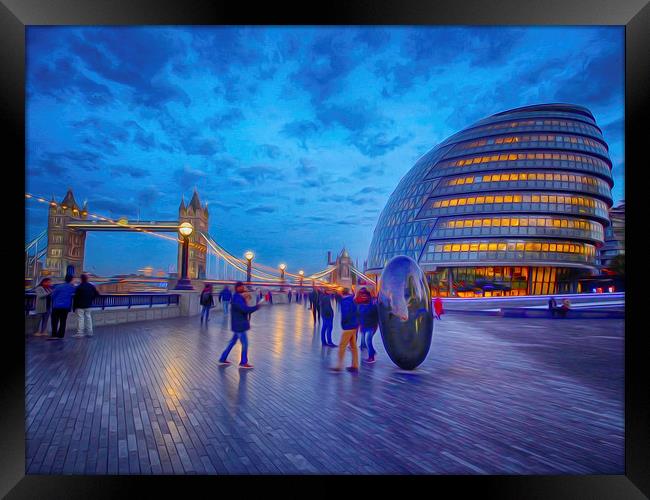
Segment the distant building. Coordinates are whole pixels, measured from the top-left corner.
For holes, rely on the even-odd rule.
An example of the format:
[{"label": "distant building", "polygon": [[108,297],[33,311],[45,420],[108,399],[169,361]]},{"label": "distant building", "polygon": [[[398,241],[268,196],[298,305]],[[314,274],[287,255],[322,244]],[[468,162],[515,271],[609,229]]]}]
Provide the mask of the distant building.
[{"label": "distant building", "polygon": [[603,246],[599,251],[599,257],[600,265],[607,268],[611,265],[613,259],[619,255],[625,255],[625,202],[609,210],[609,216],[611,224],[606,227],[605,232],[605,242]]}]

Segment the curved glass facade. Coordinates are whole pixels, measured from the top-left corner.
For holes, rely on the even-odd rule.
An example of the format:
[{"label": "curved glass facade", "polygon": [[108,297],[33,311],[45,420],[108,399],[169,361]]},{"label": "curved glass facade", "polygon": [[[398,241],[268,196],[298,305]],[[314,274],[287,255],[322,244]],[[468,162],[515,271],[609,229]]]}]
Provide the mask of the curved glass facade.
[{"label": "curved glass facade", "polygon": [[546,104],[515,109],[493,115],[450,137],[424,155],[402,179],[388,201],[379,218],[369,250],[367,272],[377,274],[391,258],[397,255],[407,255],[415,259],[429,276],[432,289],[442,295],[512,295],[576,291],[578,277],[597,271],[597,249],[603,245],[605,228],[609,225],[608,209],[612,206],[611,189],[613,185],[608,148],[592,114],[584,107],[567,104]]}]

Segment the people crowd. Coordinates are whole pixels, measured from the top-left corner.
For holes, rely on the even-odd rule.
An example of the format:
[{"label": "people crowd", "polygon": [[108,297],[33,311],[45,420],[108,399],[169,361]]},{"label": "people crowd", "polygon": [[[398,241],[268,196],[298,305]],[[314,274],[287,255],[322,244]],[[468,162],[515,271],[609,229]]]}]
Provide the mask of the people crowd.
[{"label": "people crowd", "polygon": [[84,273],[80,277],[80,285],[72,284],[74,277],[69,274],[65,276],[63,283],[54,286],[50,277],[43,278],[35,289],[36,298],[35,313],[39,318],[35,336],[47,336],[47,329],[48,319],[51,319],[51,334],[47,340],[59,340],[64,338],[66,330],[68,316],[71,311],[77,314],[77,332],[72,336],[77,338],[86,337],[94,336],[91,309],[92,303],[100,294],[94,285],[90,283],[88,275]]}]

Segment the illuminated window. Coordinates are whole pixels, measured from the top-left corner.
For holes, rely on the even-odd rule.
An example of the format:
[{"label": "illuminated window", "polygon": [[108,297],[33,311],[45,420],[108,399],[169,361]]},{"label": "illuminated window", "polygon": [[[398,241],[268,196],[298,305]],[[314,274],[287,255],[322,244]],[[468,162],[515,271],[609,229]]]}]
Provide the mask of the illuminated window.
[{"label": "illuminated window", "polygon": [[453,200],[449,200],[449,206],[457,206],[458,204],[458,200],[456,199],[451,199]]},{"label": "illuminated window", "polygon": [[453,244],[452,247],[452,251],[454,252],[458,252],[460,249],[460,244]]},{"label": "illuminated window", "polygon": [[495,202],[495,197],[493,196],[486,196],[485,199],[485,203],[487,204],[491,204]]},{"label": "illuminated window", "polygon": [[482,251],[487,251],[488,247],[488,244],[486,243],[480,243],[479,246],[479,250]]},{"label": "illuminated window", "polygon": [[488,248],[489,251],[496,251],[497,249],[497,244],[495,243],[489,243]]},{"label": "illuminated window", "polygon": [[461,245],[461,251],[465,252],[469,251],[469,244],[464,243],[464,244]]},{"label": "illuminated window", "polygon": [[503,203],[503,196],[495,196],[494,198],[494,202],[497,203]]},{"label": "illuminated window", "polygon": [[444,252],[450,252],[451,250],[451,244],[445,244],[444,247]]},{"label": "illuminated window", "polygon": [[540,199],[540,196],[538,195],[532,195],[531,197],[531,201],[534,203],[539,203]]}]

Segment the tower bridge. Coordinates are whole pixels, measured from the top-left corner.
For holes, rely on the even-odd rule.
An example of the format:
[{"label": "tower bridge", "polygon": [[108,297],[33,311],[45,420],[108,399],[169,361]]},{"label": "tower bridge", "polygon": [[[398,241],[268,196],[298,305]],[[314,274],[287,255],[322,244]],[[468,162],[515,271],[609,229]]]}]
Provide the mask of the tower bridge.
[{"label": "tower bridge", "polygon": [[[302,270],[297,273],[288,272],[285,265],[278,267],[267,266],[253,260],[253,253],[248,251],[245,259],[237,257],[221,246],[209,233],[209,214],[207,204],[202,204],[196,188],[189,203],[182,198],[178,211],[178,220],[142,220],[133,221],[123,218],[114,219],[89,212],[87,202],[80,207],[75,199],[72,189],[68,190],[62,201],[58,202],[26,194],[26,198],[32,198],[48,205],[48,227],[25,246],[25,271],[26,281],[46,274],[55,278],[62,278],[66,275],[80,272],[84,269],[86,236],[88,232],[139,232],[162,237],[176,243],[178,247],[178,268],[181,279],[225,282],[238,280],[270,286],[353,286],[359,283],[374,284],[374,280],[356,269],[348,252],[345,247],[333,261],[329,251],[325,268],[306,276]],[[186,235],[181,229],[189,224],[191,229]]]}]

